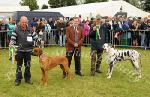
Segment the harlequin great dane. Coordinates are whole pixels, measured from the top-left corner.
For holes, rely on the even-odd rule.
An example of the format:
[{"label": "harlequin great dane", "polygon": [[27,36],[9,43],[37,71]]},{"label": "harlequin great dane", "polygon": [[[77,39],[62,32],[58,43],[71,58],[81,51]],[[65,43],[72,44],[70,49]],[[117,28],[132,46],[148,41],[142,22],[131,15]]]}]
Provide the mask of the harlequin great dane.
[{"label": "harlequin great dane", "polygon": [[140,53],[139,53],[135,50],[117,50],[113,48],[111,44],[105,43],[103,46],[103,47],[106,51],[107,55],[107,60],[109,65],[108,68],[108,74],[107,72],[108,77],[106,78],[111,78],[113,70],[113,67],[116,62],[121,61],[130,60],[132,64],[136,71],[136,73],[138,76],[138,78],[141,78],[141,68],[140,64],[141,62],[140,57]]}]

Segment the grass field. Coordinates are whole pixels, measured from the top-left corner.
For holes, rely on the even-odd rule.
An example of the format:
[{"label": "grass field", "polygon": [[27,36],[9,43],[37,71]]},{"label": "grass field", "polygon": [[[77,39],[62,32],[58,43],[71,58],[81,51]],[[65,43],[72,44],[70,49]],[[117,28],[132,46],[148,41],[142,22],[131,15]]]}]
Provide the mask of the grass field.
[{"label": "grass field", "polygon": [[[72,63],[70,71],[72,75],[72,80],[70,80],[62,79],[62,72],[59,66],[49,71],[49,80],[48,87],[40,86],[41,73],[40,68],[39,61],[37,57],[32,57],[32,65],[31,70],[33,85],[29,85],[25,83],[23,78],[21,85],[17,87],[14,85],[15,75],[16,65],[10,63],[8,59],[8,50],[0,50],[0,97],[150,97],[150,50],[146,50],[136,49],[141,53],[142,57],[142,79],[138,80],[133,75],[132,77],[133,68],[129,61],[118,63],[114,70],[111,80],[106,78],[107,65],[105,56],[104,52],[103,58],[102,65],[101,63],[102,68],[101,69],[103,73],[102,74],[98,74],[97,73],[95,77],[90,76],[90,47],[83,47],[82,50],[82,60],[81,58],[82,71],[85,76],[84,77],[80,77],[74,74],[74,61],[72,61]],[[49,55],[65,55],[65,48],[61,47],[49,47],[51,48],[45,48],[43,52]]]}]

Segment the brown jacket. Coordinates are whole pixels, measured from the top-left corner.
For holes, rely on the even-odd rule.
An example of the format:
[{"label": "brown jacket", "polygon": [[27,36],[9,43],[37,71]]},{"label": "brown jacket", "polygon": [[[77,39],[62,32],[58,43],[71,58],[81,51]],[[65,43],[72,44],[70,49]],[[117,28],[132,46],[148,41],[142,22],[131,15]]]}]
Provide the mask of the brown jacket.
[{"label": "brown jacket", "polygon": [[[66,50],[68,51],[72,51],[74,49],[75,39],[75,31],[73,26],[70,26],[66,28]],[[77,30],[79,31],[77,33],[79,41],[78,44],[78,50],[81,51],[81,46],[83,43],[84,38],[83,29],[82,27],[78,26]]]}]

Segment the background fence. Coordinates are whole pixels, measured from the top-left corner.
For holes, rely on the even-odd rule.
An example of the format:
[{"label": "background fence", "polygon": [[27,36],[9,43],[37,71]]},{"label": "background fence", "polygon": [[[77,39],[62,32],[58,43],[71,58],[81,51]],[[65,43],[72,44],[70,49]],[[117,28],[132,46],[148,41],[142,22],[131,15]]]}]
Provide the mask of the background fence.
[{"label": "background fence", "polygon": [[[138,47],[143,48],[145,49],[150,48],[150,30],[135,30],[137,31],[131,30],[125,31],[121,30],[123,31],[119,31],[109,30],[111,31],[107,32],[107,38],[106,38],[108,41],[109,42],[116,46],[123,47]],[[44,36],[45,46],[57,45],[60,46],[65,46],[66,39],[66,35],[65,30],[62,30],[58,31],[57,29],[53,29],[49,32],[44,32]],[[0,31],[0,48],[8,48],[8,46],[10,38],[7,34],[8,31]],[[90,40],[89,36],[86,36],[84,41],[84,45],[90,45]]]}]

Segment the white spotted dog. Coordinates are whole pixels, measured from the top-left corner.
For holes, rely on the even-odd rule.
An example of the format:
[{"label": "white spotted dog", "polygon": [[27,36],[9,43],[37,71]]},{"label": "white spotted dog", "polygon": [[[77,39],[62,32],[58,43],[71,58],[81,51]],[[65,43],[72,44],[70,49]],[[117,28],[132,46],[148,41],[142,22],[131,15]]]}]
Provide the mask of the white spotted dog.
[{"label": "white spotted dog", "polygon": [[117,50],[113,48],[111,44],[105,43],[103,46],[103,47],[106,51],[107,55],[107,60],[109,65],[108,68],[108,74],[107,72],[108,77],[106,78],[111,78],[113,70],[113,67],[116,62],[121,61],[130,60],[132,64],[136,71],[136,73],[138,76],[138,78],[141,78],[141,70],[140,61],[141,63],[140,58],[140,53],[139,53],[135,50]]}]

